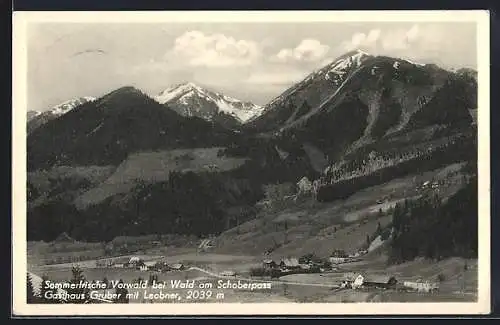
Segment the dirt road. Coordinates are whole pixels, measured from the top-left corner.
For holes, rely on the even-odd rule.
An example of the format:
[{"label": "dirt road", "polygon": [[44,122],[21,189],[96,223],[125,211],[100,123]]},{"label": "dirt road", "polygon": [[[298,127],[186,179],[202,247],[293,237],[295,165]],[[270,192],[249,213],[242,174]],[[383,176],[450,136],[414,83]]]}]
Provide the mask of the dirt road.
[{"label": "dirt road", "polygon": [[303,286],[309,286],[333,288],[337,288],[340,287],[336,284],[326,284],[314,283],[298,282],[278,280],[265,280],[248,278],[236,276],[225,276],[197,267],[191,267],[187,270],[195,270],[217,278],[230,279],[246,281],[272,283],[283,284]]}]

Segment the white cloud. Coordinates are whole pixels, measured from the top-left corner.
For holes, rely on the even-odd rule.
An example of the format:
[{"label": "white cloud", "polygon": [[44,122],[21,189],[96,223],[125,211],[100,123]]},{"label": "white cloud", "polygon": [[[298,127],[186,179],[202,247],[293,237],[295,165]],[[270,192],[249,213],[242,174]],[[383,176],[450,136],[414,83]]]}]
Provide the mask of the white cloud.
[{"label": "white cloud", "polygon": [[342,47],[344,51],[351,51],[355,49],[361,48],[368,49],[376,48],[376,47],[381,35],[381,29],[374,29],[366,33],[356,33],[352,35],[351,39],[342,43]]},{"label": "white cloud", "polygon": [[249,40],[240,40],[221,34],[205,34],[199,31],[191,31],[183,34],[175,39],[173,49],[167,54],[167,58],[175,57],[182,60],[192,66],[223,67],[251,65],[260,55],[260,50],[259,46],[256,42]]},{"label": "white cloud", "polygon": [[314,62],[323,59],[327,54],[329,50],[329,46],[323,44],[319,41],[314,39],[304,39],[293,49],[289,48],[281,49],[278,53],[271,57],[271,60],[277,62],[304,61]]},{"label": "white cloud", "polygon": [[401,54],[407,52],[419,53],[439,50],[444,45],[450,46],[450,35],[447,36],[439,26],[435,25],[423,25],[415,24],[408,28],[390,29],[385,30],[373,29],[366,33],[354,33],[349,40],[343,42],[341,45],[341,51],[350,51],[356,49],[360,49],[377,54]]}]

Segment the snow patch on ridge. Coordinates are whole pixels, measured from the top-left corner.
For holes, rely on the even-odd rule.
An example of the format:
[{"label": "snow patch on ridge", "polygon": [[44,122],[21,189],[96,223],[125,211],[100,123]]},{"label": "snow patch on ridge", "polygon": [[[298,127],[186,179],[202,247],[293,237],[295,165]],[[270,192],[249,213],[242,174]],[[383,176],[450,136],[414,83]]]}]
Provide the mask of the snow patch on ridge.
[{"label": "snow patch on ridge", "polygon": [[[185,106],[183,109],[183,114],[192,116],[193,111],[203,113],[204,109],[203,105],[215,105],[217,108],[217,113],[223,113],[232,116],[242,123],[244,123],[262,113],[262,107],[252,103],[246,102],[205,89],[193,83],[189,82],[170,87],[159,93],[154,99],[161,104],[173,104]],[[202,117],[210,120],[212,117],[208,111],[207,114],[202,114]],[[196,105],[199,107],[190,107]]]}]

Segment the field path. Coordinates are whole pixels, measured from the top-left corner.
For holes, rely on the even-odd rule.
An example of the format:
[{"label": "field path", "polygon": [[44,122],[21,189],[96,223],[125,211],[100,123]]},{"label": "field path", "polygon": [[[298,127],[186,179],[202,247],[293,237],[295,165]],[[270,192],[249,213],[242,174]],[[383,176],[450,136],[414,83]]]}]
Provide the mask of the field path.
[{"label": "field path", "polygon": [[284,284],[296,285],[309,286],[323,287],[334,288],[338,288],[338,284],[325,284],[315,283],[293,282],[289,281],[271,280],[264,280],[248,278],[235,276],[225,276],[197,267],[191,267],[187,270],[195,270],[217,278],[230,279],[243,280],[247,281],[271,283]]}]

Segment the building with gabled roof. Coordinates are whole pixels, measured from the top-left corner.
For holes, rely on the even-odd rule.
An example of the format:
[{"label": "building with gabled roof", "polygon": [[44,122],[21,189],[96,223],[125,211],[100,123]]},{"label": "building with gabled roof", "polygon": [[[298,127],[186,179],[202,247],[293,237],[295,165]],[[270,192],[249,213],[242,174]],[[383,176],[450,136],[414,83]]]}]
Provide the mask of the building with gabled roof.
[{"label": "building with gabled roof", "polygon": [[282,259],[280,263],[280,267],[289,269],[300,268],[300,264],[297,258],[293,257],[289,258],[286,258]]}]

